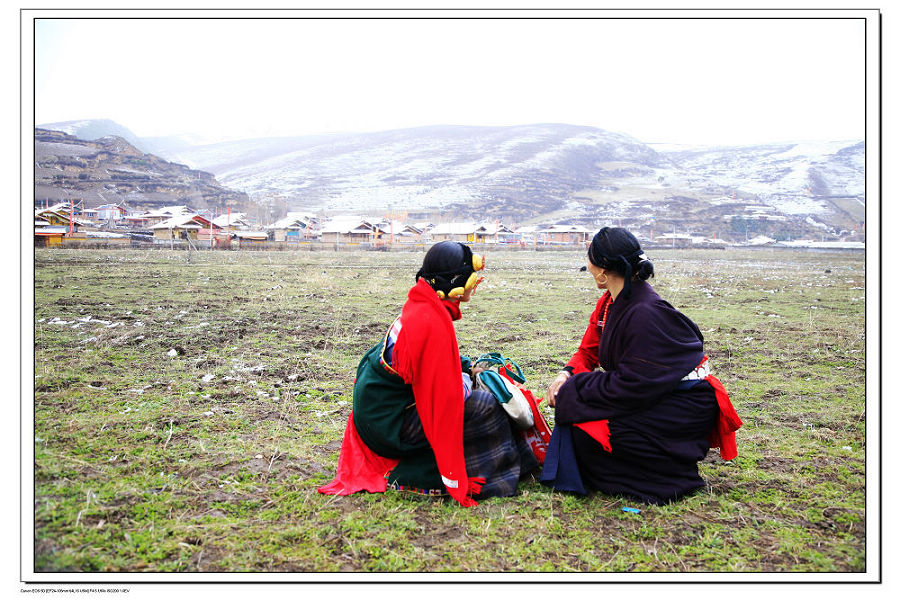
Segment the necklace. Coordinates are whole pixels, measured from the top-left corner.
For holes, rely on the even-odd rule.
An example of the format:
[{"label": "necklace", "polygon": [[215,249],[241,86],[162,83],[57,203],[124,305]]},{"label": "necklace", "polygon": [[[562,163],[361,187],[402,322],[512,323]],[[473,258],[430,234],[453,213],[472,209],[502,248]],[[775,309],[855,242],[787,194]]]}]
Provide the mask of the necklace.
[{"label": "necklace", "polygon": [[603,314],[598,324],[599,325],[600,335],[602,335],[603,330],[604,330],[609,310],[613,302],[611,296],[608,296],[604,306]]}]

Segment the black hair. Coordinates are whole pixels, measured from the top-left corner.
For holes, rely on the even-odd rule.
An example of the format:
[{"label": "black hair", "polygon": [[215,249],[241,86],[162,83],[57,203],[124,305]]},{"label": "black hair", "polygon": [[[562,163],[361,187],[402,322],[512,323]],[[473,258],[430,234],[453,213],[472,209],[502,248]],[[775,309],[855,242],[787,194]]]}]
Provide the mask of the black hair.
[{"label": "black hair", "polygon": [[472,251],[467,245],[452,241],[442,241],[432,246],[425,255],[422,266],[416,274],[415,279],[424,278],[435,291],[442,291],[446,296],[453,288],[463,287],[473,271]]},{"label": "black hair", "polygon": [[616,227],[604,227],[594,236],[588,249],[588,259],[594,265],[614,272],[622,276],[625,280],[625,286],[623,292],[626,297],[630,297],[630,284],[632,280],[646,280],[655,275],[653,265],[644,253],[637,238],[624,228]]}]

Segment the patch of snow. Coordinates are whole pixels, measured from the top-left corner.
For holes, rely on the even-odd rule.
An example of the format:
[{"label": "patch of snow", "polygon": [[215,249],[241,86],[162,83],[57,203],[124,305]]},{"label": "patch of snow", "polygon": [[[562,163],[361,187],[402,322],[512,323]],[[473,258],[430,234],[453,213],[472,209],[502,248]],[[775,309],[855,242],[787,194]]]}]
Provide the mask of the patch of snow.
[{"label": "patch of snow", "polygon": [[826,224],[819,222],[809,216],[805,218],[805,222],[814,227],[825,230],[827,230],[830,228]]}]

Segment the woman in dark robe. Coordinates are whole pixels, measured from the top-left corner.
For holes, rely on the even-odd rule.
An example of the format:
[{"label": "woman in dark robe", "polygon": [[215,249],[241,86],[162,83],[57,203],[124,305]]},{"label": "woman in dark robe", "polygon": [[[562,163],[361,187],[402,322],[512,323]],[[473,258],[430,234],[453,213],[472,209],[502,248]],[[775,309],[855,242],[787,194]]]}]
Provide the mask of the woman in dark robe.
[{"label": "woman in dark robe", "polygon": [[588,269],[602,293],[578,350],[547,391],[548,404],[555,408],[555,427],[540,481],[558,490],[585,493],[592,491],[631,496],[648,503],[661,504],[681,497],[706,485],[698,473],[698,464],[712,447],[720,447],[726,461],[736,457],[734,433],[741,423],[719,381],[711,375],[703,349],[703,337],[696,324],[661,298],[646,281],[653,276],[653,267],[634,236],[623,228],[603,228],[595,235],[588,249]]}]

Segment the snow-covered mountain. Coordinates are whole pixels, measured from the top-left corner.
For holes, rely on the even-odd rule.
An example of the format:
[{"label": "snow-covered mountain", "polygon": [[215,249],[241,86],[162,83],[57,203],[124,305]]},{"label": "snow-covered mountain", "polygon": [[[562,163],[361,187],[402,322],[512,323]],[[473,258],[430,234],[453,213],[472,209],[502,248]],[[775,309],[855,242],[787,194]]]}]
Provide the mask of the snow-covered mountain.
[{"label": "snow-covered mountain", "polygon": [[494,212],[510,213],[534,205],[552,210],[563,206],[576,191],[596,184],[595,166],[599,164],[620,163],[637,172],[649,172],[666,162],[653,150],[631,137],[598,129],[565,125],[535,125],[516,127],[479,127],[441,126],[352,135],[323,136],[315,138],[279,138],[232,142],[184,149],[171,153],[170,158],[216,173],[222,184],[249,192],[252,196],[281,195],[295,208],[309,210],[356,210],[370,213],[389,209],[408,210],[456,210],[493,204]]},{"label": "snow-covered mountain", "polygon": [[[437,126],[371,133],[252,139],[200,145],[183,138],[156,138],[142,141],[153,146],[155,155],[214,174],[221,184],[248,194],[259,203],[277,203],[291,210],[377,214],[388,211],[403,211],[433,219],[457,218],[498,219],[511,223],[563,221],[591,225],[613,221],[660,230],[723,231],[734,215],[774,215],[759,232],[769,235],[802,233],[798,229],[825,227],[836,231],[860,228],[865,218],[865,146],[863,141],[805,142],[733,147],[694,147],[644,144],[626,134],[560,123],[501,127]],[[793,225],[770,225],[780,219]]]},{"label": "snow-covered mountain", "polygon": [[695,148],[653,146],[682,171],[702,174],[710,181],[757,196],[762,203],[774,207],[783,214],[827,215],[834,210],[834,200],[851,199],[861,207],[865,207],[865,143],[860,141],[833,141],[829,142],[804,142],[736,147],[709,147]]},{"label": "snow-covered mountain", "polygon": [[198,135],[186,134],[158,137],[139,137],[129,129],[109,119],[83,119],[78,120],[41,124],[36,128],[62,132],[85,141],[94,141],[104,137],[114,136],[123,138],[140,151],[161,156],[171,154],[185,148],[211,143],[211,141]]},{"label": "snow-covered mountain", "polygon": [[143,141],[129,129],[110,119],[85,119],[81,120],[58,122],[39,125],[40,129],[59,131],[83,140],[92,141],[109,136],[115,136],[123,138],[136,148],[144,152],[150,151]]}]

